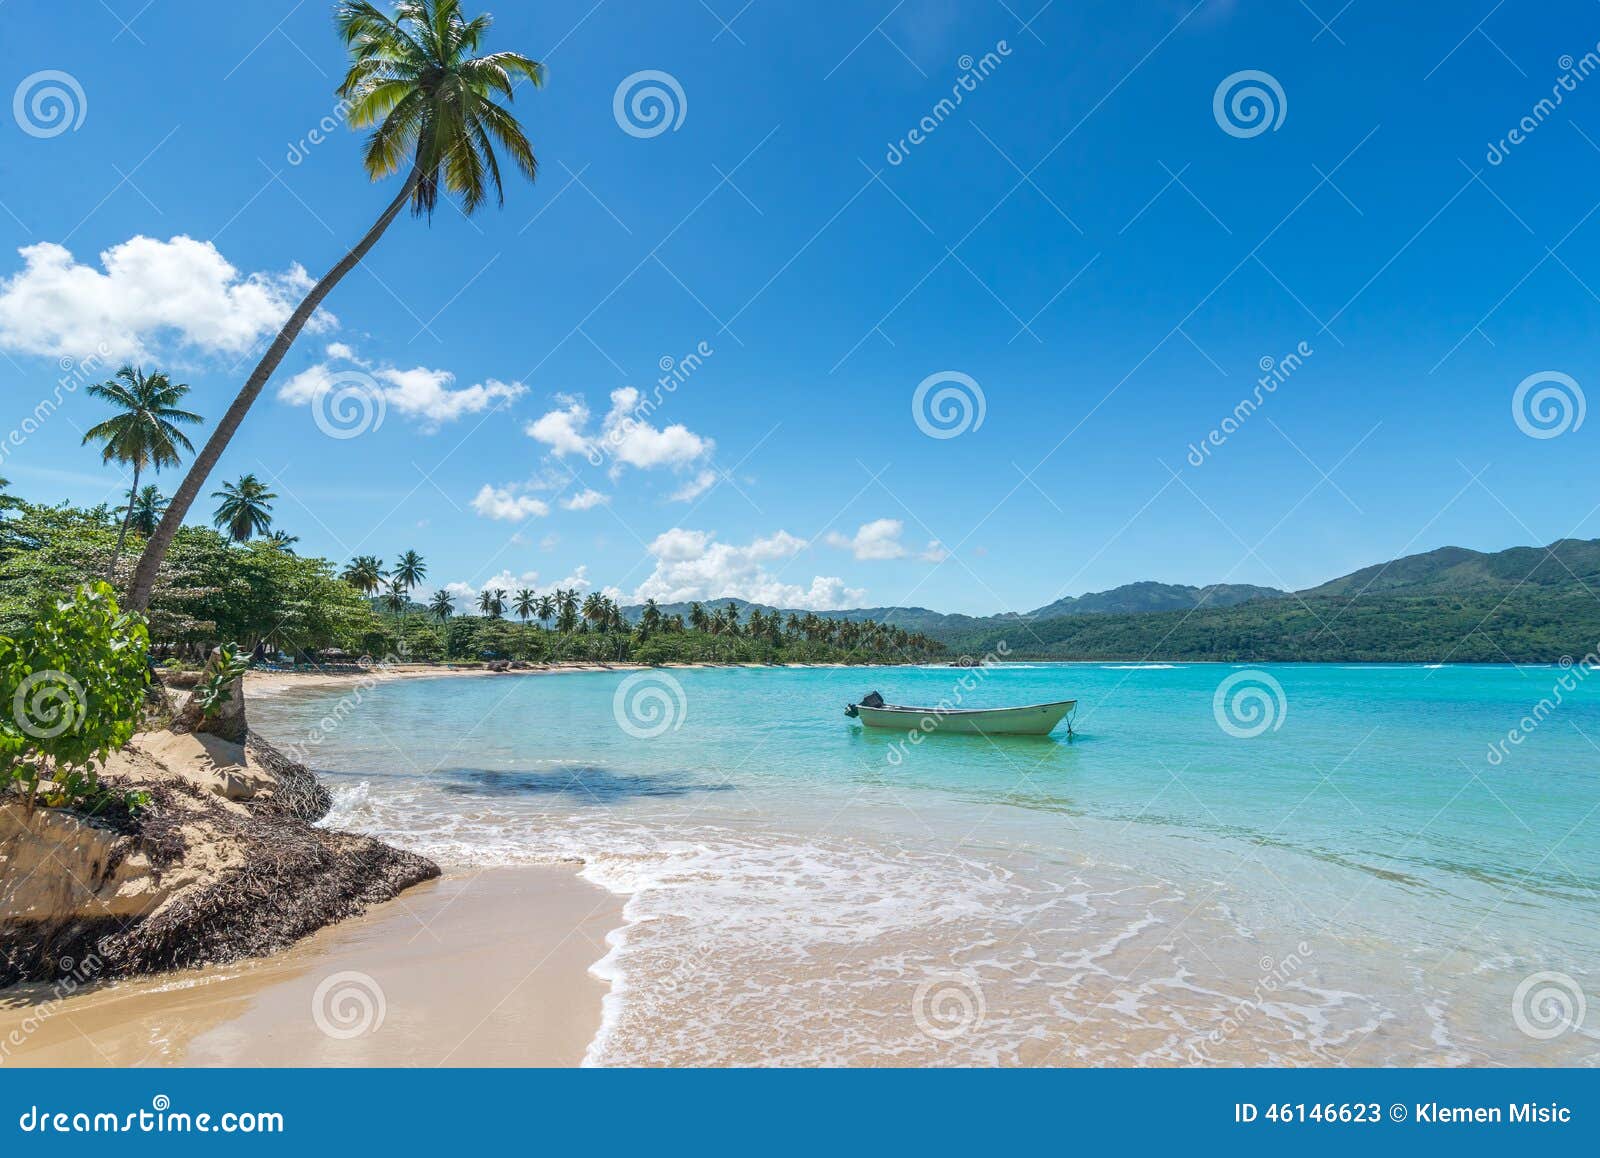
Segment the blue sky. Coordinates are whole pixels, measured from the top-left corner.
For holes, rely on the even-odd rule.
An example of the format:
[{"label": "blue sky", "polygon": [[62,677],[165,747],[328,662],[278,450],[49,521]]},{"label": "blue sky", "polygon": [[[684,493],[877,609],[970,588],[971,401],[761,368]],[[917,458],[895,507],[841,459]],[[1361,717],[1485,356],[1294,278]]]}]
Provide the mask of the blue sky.
[{"label": "blue sky", "polygon": [[[639,4],[581,1],[496,5],[493,41],[547,62],[548,84],[515,102],[542,162],[538,183],[510,182],[504,209],[398,222],[291,353],[222,461],[215,483],[251,471],[274,480],[277,523],[329,557],[421,551],[433,585],[581,581],[632,595],[738,595],[820,605],[905,603],[987,614],[1140,579],[1304,586],[1400,553],[1456,544],[1485,549],[1600,533],[1591,478],[1600,419],[1515,419],[1512,400],[1530,375],[1572,404],[1599,379],[1600,77],[1584,75],[1600,40],[1600,6],[1543,4],[1537,17],[1483,0],[1406,12],[1360,0],[1049,4],[912,0],[792,8],[766,0]],[[137,356],[192,383],[194,409],[220,414],[299,287],[295,265],[318,275],[367,227],[391,193],[363,178],[354,131],[313,134],[331,114],[342,58],[326,5],[10,1],[0,113],[0,426],[17,429],[62,376],[61,358]],[[0,470],[26,498],[100,502],[121,484],[78,440],[98,406],[79,392],[5,451]],[[383,402],[382,425],[337,439],[318,426],[318,388],[342,373]],[[1265,72],[1283,94],[1273,128],[1219,121],[1213,99],[1225,77]],[[616,390],[652,391],[664,361],[704,350],[692,373],[596,453]],[[982,400],[982,424],[930,438],[912,413],[920,382],[959,373],[932,386]],[[648,70],[672,77],[673,128],[619,122],[614,101],[625,78]],[[1232,430],[1220,429],[1272,360],[1303,349],[1299,364]],[[52,84],[67,92],[69,128],[31,98]],[[1213,429],[1225,435],[1197,467],[1188,459]],[[968,76],[959,106],[937,107]]]}]

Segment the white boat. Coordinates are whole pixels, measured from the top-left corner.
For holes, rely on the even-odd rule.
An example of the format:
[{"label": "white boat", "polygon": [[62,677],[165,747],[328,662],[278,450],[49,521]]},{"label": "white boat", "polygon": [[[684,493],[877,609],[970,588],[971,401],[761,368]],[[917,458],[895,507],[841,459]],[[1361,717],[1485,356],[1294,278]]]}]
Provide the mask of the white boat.
[{"label": "white boat", "polygon": [[[872,693],[860,702],[847,705],[846,714],[868,727],[902,731],[939,732],[994,735],[1047,735],[1075,710],[1077,700],[1071,700],[1004,708],[980,709],[958,709],[904,706],[885,703],[877,693]],[[1073,734],[1069,718],[1068,735]]]}]

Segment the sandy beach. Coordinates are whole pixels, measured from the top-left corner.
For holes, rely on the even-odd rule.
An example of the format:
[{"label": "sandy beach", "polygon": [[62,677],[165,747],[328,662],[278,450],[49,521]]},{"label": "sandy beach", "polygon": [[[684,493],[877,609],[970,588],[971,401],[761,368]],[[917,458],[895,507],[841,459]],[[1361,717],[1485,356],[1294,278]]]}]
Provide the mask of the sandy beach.
[{"label": "sandy beach", "polygon": [[22,986],[0,991],[0,1066],[379,1066],[577,1066],[599,1026],[605,985],[587,971],[605,953],[605,934],[621,923],[621,900],[579,878],[573,866],[555,865],[458,872],[412,889],[365,915],[324,929],[274,958],[130,981],[57,998],[49,986]]},{"label": "sandy beach", "polygon": [[579,672],[622,671],[642,670],[643,664],[583,664],[573,663],[530,667],[502,672],[490,672],[482,668],[451,667],[427,664],[405,664],[375,665],[368,671],[341,672],[277,671],[250,670],[245,677],[247,694],[272,695],[296,689],[341,688],[406,679],[499,676],[532,676]]}]

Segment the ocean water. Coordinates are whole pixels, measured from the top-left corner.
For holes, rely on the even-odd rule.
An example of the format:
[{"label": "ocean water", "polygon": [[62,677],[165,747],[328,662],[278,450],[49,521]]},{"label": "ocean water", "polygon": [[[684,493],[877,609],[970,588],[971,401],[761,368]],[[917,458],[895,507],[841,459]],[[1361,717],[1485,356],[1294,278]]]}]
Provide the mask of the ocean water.
[{"label": "ocean water", "polygon": [[[1085,664],[1004,664],[990,668],[683,669],[403,680],[355,691],[302,689],[252,701],[254,726],[322,771],[337,800],[329,825],[366,832],[458,868],[581,859],[587,879],[626,897],[625,922],[596,953],[595,973],[610,983],[604,1024],[588,1050],[592,1064],[1265,1065],[1568,1065],[1600,1062],[1600,922],[1600,681],[1578,667]],[[986,706],[1078,698],[1073,730],[1042,739],[867,733],[841,707],[875,688],[892,702]]]}]

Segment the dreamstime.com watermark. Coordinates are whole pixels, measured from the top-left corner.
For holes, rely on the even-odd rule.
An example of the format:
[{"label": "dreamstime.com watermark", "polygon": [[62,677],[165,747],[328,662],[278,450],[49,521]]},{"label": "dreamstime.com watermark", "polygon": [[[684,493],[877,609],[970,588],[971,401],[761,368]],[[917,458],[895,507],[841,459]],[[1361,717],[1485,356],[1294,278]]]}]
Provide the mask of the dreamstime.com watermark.
[{"label": "dreamstime.com watermark", "polygon": [[18,1117],[18,1129],[26,1134],[99,1134],[284,1133],[286,1128],[283,1113],[276,1111],[235,1111],[191,1113],[171,1110],[171,1100],[166,1094],[156,1094],[149,1107],[127,1112],[58,1110],[32,1105]]},{"label": "dreamstime.com watermark", "polygon": [[1539,1040],[1550,1040],[1582,1027],[1587,1011],[1586,995],[1581,985],[1570,975],[1559,972],[1544,971],[1532,974],[1522,980],[1514,992],[1511,1003],[1512,1018],[1518,1029],[1527,1036]]},{"label": "dreamstime.com watermark", "polygon": [[951,95],[940,99],[901,140],[888,143],[885,160],[892,166],[898,166],[906,160],[913,149],[926,141],[963,103],[966,95],[973,93],[1012,53],[1007,40],[998,40],[993,49],[976,59],[969,54],[961,56],[957,62],[961,72],[951,87]]},{"label": "dreamstime.com watermark", "polygon": [[1213,699],[1213,714],[1217,724],[1229,736],[1246,739],[1257,737],[1270,730],[1275,732],[1281,728],[1286,719],[1288,708],[1287,696],[1280,682],[1267,672],[1257,669],[1248,669],[1235,672],[1221,681],[1215,691]]},{"label": "dreamstime.com watermark", "polygon": [[1202,1064],[1215,1064],[1210,1051],[1235,1037],[1248,1021],[1255,1017],[1269,999],[1292,980],[1313,953],[1307,942],[1300,941],[1292,951],[1279,959],[1264,955],[1259,962],[1260,973],[1249,994],[1238,999],[1204,1038],[1188,1042],[1188,1050],[1194,1060]]},{"label": "dreamstime.com watermark", "polygon": [[297,763],[309,765],[311,752],[325,740],[337,733],[343,725],[363,704],[368,693],[399,664],[407,661],[407,650],[403,647],[379,660],[375,661],[363,655],[357,662],[363,671],[362,677],[317,721],[301,737],[281,747],[284,754]]},{"label": "dreamstime.com watermark", "polygon": [[14,90],[12,106],[14,120],[20,129],[29,136],[41,139],[53,138],[80,128],[87,117],[88,99],[81,84],[72,74],[59,70],[49,69],[35,72],[25,77]]},{"label": "dreamstime.com watermark", "polygon": [[1557,63],[1562,72],[1551,86],[1551,96],[1540,99],[1499,141],[1488,142],[1486,160],[1491,166],[1498,166],[1506,160],[1513,149],[1526,141],[1564,102],[1566,96],[1576,91],[1578,87],[1600,68],[1600,43],[1595,48],[1576,60],[1569,54],[1561,56]]},{"label": "dreamstime.com watermark", "polygon": [[591,466],[603,466],[634,432],[644,426],[679,388],[693,377],[716,352],[706,340],[700,340],[690,352],[679,357],[664,354],[656,363],[661,373],[649,394],[640,393],[634,407],[618,419],[610,420],[599,436],[587,449],[586,456]]},{"label": "dreamstime.com watermark", "polygon": [[614,118],[619,127],[630,136],[643,139],[653,138],[670,130],[675,132],[682,126],[687,114],[687,98],[681,83],[671,74],[658,70],[642,70],[629,75],[621,81],[614,92],[613,103]]},{"label": "dreamstime.com watermark", "polygon": [[387,395],[374,377],[362,370],[344,369],[334,373],[315,390],[310,407],[316,427],[328,437],[338,440],[348,440],[381,428],[387,410]]},{"label": "dreamstime.com watermark", "polygon": [[1193,468],[1200,468],[1211,456],[1214,449],[1222,447],[1268,399],[1302,367],[1315,351],[1307,341],[1301,341],[1288,353],[1278,358],[1264,356],[1257,362],[1261,373],[1251,394],[1239,400],[1230,413],[1199,442],[1191,442],[1187,448],[1186,459]]},{"label": "dreamstime.com watermark", "polygon": [[49,996],[31,1007],[26,1017],[0,1039],[0,1065],[2,1065],[60,1010],[62,1003],[99,977],[104,969],[104,963],[98,953],[92,952],[80,960],[64,957],[57,959],[56,966],[57,979],[51,983]]},{"label": "dreamstime.com watermark", "polygon": [[974,664],[964,664],[964,673],[949,692],[925,715],[920,718],[904,739],[897,739],[891,745],[884,759],[890,766],[899,767],[911,749],[921,744],[926,737],[938,731],[942,723],[941,714],[960,709],[967,696],[988,680],[990,665],[1009,655],[1011,650],[1006,640],[997,642],[995,649]]},{"label": "dreamstime.com watermark", "polygon": [[915,425],[927,437],[942,440],[950,439],[981,428],[986,414],[986,396],[979,384],[969,375],[952,369],[934,373],[923,379],[914,390],[911,401],[911,411]]},{"label": "dreamstime.com watermark", "polygon": [[0,466],[50,419],[61,407],[66,399],[92,378],[98,378],[110,355],[110,348],[102,343],[93,354],[77,359],[70,356],[61,357],[58,364],[63,373],[51,394],[39,400],[28,414],[0,440]]},{"label": "dreamstime.com watermark", "polygon": [[332,112],[324,116],[299,141],[288,143],[284,160],[291,166],[298,166],[306,160],[311,150],[329,140],[338,129],[345,125],[354,106],[354,101],[343,97],[335,106]]},{"label": "dreamstime.com watermark", "polygon": [[1576,661],[1570,656],[1562,656],[1558,663],[1562,673],[1553,684],[1549,693],[1543,697],[1500,739],[1489,744],[1485,759],[1490,766],[1499,766],[1510,753],[1510,748],[1520,746],[1549,718],[1565,704],[1566,698],[1600,668],[1600,644],[1598,648]]},{"label": "dreamstime.com watermark", "polygon": [[682,727],[688,715],[688,696],[679,681],[666,672],[652,670],[634,673],[620,682],[613,696],[613,713],[616,723],[626,734],[637,739],[653,739]]},{"label": "dreamstime.com watermark", "polygon": [[340,971],[323,978],[314,991],[311,1001],[311,1016],[316,1027],[325,1035],[336,1040],[346,1040],[377,1033],[382,1026],[387,1012],[386,995],[377,981],[368,974],[357,971]]},{"label": "dreamstime.com watermark", "polygon": [[921,981],[913,994],[912,1007],[913,1020],[921,1032],[934,1040],[947,1042],[980,1028],[987,1013],[986,1001],[980,979],[972,973],[932,973]]},{"label": "dreamstime.com watermark", "polygon": [[1534,373],[1523,379],[1514,390],[1511,403],[1513,420],[1520,431],[1528,437],[1543,440],[1557,437],[1580,428],[1586,415],[1586,397],[1581,387],[1573,377],[1561,371],[1547,370]]},{"label": "dreamstime.com watermark", "polygon": [[1213,94],[1213,115],[1218,126],[1228,135],[1243,139],[1252,138],[1270,130],[1275,132],[1284,122],[1287,112],[1287,100],[1282,86],[1274,76],[1261,70],[1241,70],[1226,77],[1219,83]]},{"label": "dreamstime.com watermark", "polygon": [[10,706],[12,720],[24,734],[39,740],[53,739],[77,727],[83,720],[87,711],[87,697],[81,682],[68,673],[53,669],[31,672],[19,681]]}]

